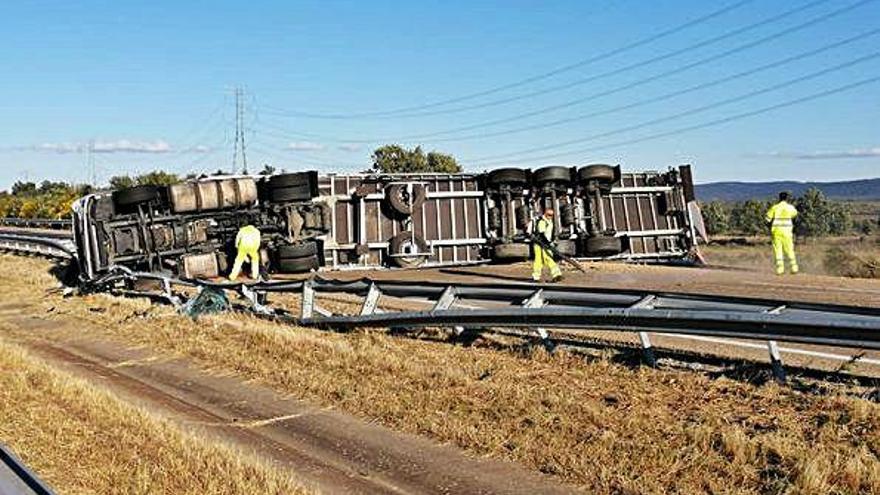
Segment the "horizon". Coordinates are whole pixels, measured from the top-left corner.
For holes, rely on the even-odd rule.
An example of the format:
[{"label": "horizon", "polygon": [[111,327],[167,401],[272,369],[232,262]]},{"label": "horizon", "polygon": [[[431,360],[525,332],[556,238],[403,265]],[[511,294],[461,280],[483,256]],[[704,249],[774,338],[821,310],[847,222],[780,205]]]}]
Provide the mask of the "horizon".
[{"label": "horizon", "polygon": [[364,4],[345,1],[214,3],[209,7],[161,1],[135,6],[90,0],[75,5],[44,3],[10,5],[0,23],[6,48],[0,56],[6,71],[0,105],[9,123],[0,142],[0,185],[24,181],[106,182],[112,176],[163,170],[180,175],[235,168],[236,90],[241,87],[241,125],[250,171],[269,163],[279,169],[349,172],[366,169],[372,148],[393,143],[450,153],[470,172],[500,167],[619,163],[627,170],[666,168],[667,164],[693,163],[697,184],[724,182],[838,182],[876,178],[880,160],[874,121],[880,107],[876,83],[880,82],[880,4],[870,1],[807,0],[779,5],[747,0],[710,4],[687,0],[665,6],[625,1],[584,2],[569,0],[539,6],[523,1]]}]

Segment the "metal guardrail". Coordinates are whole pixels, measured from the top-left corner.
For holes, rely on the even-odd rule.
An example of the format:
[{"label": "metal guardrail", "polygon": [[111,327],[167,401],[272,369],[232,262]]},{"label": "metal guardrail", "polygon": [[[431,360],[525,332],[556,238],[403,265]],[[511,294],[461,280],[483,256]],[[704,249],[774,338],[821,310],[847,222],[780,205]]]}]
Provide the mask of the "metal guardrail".
[{"label": "metal guardrail", "polygon": [[34,219],[11,217],[0,218],[0,226],[6,226],[28,228],[36,228],[56,230],[72,230],[72,220],[68,219],[50,219],[32,218]]},{"label": "metal guardrail", "polygon": [[[367,279],[345,282],[318,278],[305,281],[279,281],[243,284],[171,279],[154,274],[139,274],[126,270],[110,274],[96,283],[101,288],[108,288],[125,280],[131,281],[146,278],[161,280],[165,299],[182,306],[181,295],[171,291],[174,284],[235,291],[248,300],[255,313],[297,325],[344,330],[359,328],[447,328],[453,337],[467,339],[482,333],[505,333],[505,329],[526,329],[525,335],[532,335],[550,347],[563,340],[571,346],[573,337],[587,344],[598,330],[637,333],[645,362],[652,366],[656,365],[650,334],[742,339],[765,342],[777,379],[786,378],[777,341],[838,347],[880,350],[880,308],[794,302],[764,299],[694,295],[688,294],[512,283],[496,284],[457,284],[371,280]],[[360,311],[353,315],[338,315],[321,308],[317,296],[322,293],[361,295]],[[379,301],[384,295],[426,305],[431,309],[388,312],[379,310]],[[302,304],[298,311],[270,307],[269,299],[272,293],[301,293]]]},{"label": "metal guardrail", "polygon": [[[880,350],[880,309],[876,308],[749,298],[516,283],[478,284],[389,281],[365,279],[345,282],[318,278],[305,281],[273,281],[250,284],[184,280],[153,273],[137,273],[119,266],[102,277],[85,283],[88,290],[109,290],[122,283],[148,279],[159,282],[163,298],[180,306],[187,298],[172,291],[173,285],[236,291],[250,301],[253,312],[299,325],[345,330],[363,327],[446,327],[456,336],[514,328],[525,328],[549,346],[553,346],[554,336],[548,329],[565,329],[565,337],[602,330],[636,333],[643,349],[645,362],[653,366],[655,359],[649,333],[710,338],[732,338],[766,342],[775,374],[781,379],[784,375],[777,341],[838,347]],[[0,233],[0,248],[64,259],[74,258],[76,252],[72,240],[38,236]],[[356,315],[335,315],[322,309],[316,301],[317,293],[344,293],[362,296],[361,311]],[[419,311],[379,312],[378,302],[382,295],[430,304],[430,310]],[[268,295],[280,292],[300,292],[303,303],[298,312],[267,306]]]},{"label": "metal guardrail", "polygon": [[0,250],[6,250],[15,252],[45,256],[52,258],[70,259],[75,256],[76,249],[72,240],[46,236],[4,233],[0,233]]},{"label": "metal guardrail", "polygon": [[36,495],[53,495],[52,490],[45,484],[33,473],[10,451],[0,443],[0,494],[19,495],[31,494]]}]

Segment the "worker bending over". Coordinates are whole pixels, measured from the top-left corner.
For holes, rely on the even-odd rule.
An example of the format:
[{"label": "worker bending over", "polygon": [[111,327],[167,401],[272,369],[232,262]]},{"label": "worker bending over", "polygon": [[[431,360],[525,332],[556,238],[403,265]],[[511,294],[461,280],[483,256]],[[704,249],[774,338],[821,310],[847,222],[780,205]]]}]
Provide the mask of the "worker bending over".
[{"label": "worker bending over", "polygon": [[788,202],[790,194],[782,191],[779,195],[779,202],[770,207],[766,215],[766,221],[771,226],[772,245],[774,254],[776,275],[781,275],[785,274],[785,258],[788,258],[791,273],[796,274],[799,270],[796,258],[794,246],[793,221],[798,214],[797,209]]},{"label": "worker bending over", "polygon": [[247,258],[250,263],[252,278],[255,280],[259,278],[260,272],[260,263],[261,259],[260,254],[261,234],[259,230],[252,225],[246,225],[238,230],[235,242],[237,253],[232,270],[229,277],[230,281],[235,281],[238,277],[241,271],[243,264]]},{"label": "worker bending over", "polygon": [[[559,282],[562,278],[562,273],[560,268],[553,258],[552,254],[545,249],[537,242],[533,242],[533,253],[534,255],[532,276],[534,281],[539,282],[541,281],[544,265],[549,269],[553,282]],[[532,234],[536,237],[540,236],[548,244],[552,244],[555,240],[554,210],[548,207],[544,209],[543,214],[534,225]]]}]

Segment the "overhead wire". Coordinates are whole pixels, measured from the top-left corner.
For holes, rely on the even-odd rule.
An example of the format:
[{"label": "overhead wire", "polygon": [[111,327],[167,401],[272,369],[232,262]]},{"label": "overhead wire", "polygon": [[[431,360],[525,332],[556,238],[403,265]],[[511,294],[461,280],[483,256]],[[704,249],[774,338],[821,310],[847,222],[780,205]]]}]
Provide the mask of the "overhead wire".
[{"label": "overhead wire", "polygon": [[[600,145],[538,156],[525,159],[530,161],[554,159],[591,152],[653,140],[711,127],[763,114],[852,90],[859,87],[880,82],[880,76],[874,76],[851,83],[756,109],[671,130],[631,139]],[[521,161],[505,161],[493,163],[485,163],[481,165],[488,166],[500,164],[525,163]]]},{"label": "overhead wire", "polygon": [[[678,90],[626,104],[606,109],[547,122],[498,131],[455,137],[431,139],[431,142],[454,142],[504,136],[562,125],[632,109],[664,101],[687,94],[713,87],[760,73],[765,71],[782,67],[788,64],[809,58],[880,34],[880,27],[833,43],[809,50],[743,71],[706,82],[697,84]],[[404,141],[402,138],[396,141]]]},{"label": "overhead wire", "polygon": [[[546,72],[484,90],[471,93],[430,103],[388,110],[368,112],[336,114],[332,113],[316,113],[278,110],[287,115],[297,117],[321,119],[345,119],[390,116],[438,107],[470,100],[497,93],[536,82],[598,62],[655,42],[662,39],[699,25],[753,2],[755,0],[739,0],[695,19],[625,45],[557,68]],[[267,107],[267,111],[271,111],[271,107]]]},{"label": "overhead wire", "polygon": [[407,141],[415,139],[425,139],[490,127],[513,122],[573,107],[608,96],[642,86],[725,58],[778,39],[826,21],[876,0],[860,0],[846,6],[810,19],[806,21],[726,50],[644,78],[619,86],[596,92],[558,104],[510,116],[439,131],[388,138],[350,139],[340,139],[339,142],[362,143],[368,143],[392,141]]},{"label": "overhead wire", "polygon": [[486,156],[471,160],[471,162],[481,162],[485,161],[531,154],[552,149],[590,141],[638,129],[703,112],[785,88],[866,62],[880,57],[880,52],[874,52],[869,54],[832,66],[765,87],[680,112],[635,124],[585,137],[504,153]]}]

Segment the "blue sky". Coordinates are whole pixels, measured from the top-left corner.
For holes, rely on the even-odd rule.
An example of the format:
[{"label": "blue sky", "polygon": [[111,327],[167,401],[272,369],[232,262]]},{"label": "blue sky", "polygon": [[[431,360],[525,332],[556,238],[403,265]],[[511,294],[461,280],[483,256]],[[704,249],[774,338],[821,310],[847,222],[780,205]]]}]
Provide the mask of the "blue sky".
[{"label": "blue sky", "polygon": [[182,173],[230,169],[233,155],[235,87],[244,88],[247,155],[251,170],[269,162],[280,168],[352,171],[367,168],[371,148],[389,141],[453,153],[469,171],[477,171],[504,165],[530,166],[611,162],[632,169],[660,169],[680,163],[694,163],[698,181],[837,180],[880,176],[880,138],[876,121],[880,113],[880,82],[866,82],[880,75],[880,1],[836,0],[760,1],[450,1],[129,2],[84,0],[77,2],[6,2],[0,22],[3,133],[0,137],[0,189],[19,179],[89,180],[89,148],[99,178],[160,168]]}]

